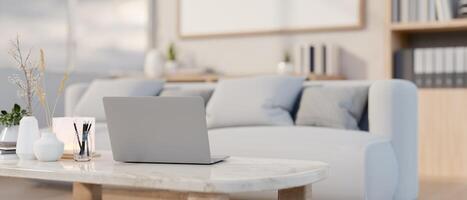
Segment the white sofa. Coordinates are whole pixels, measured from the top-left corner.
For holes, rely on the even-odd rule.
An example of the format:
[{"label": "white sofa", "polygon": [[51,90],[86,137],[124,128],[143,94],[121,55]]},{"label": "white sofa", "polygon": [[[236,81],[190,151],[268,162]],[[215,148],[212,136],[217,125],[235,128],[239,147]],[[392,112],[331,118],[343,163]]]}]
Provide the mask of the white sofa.
[{"label": "white sofa", "polygon": [[[354,199],[383,200],[387,199],[408,200],[416,199],[418,195],[417,150],[418,119],[417,114],[417,89],[412,83],[400,80],[370,82],[366,81],[340,81],[306,82],[305,85],[323,84],[344,85],[369,85],[368,106],[368,130],[357,131],[305,126],[280,126],[238,127],[215,129],[209,131],[209,136],[212,153],[224,155],[264,157],[325,161],[330,164],[330,173],[327,179],[315,185],[313,189],[313,198],[326,200],[331,199]],[[86,83],[69,86],[66,95],[65,110],[67,115],[71,115],[75,105],[87,87]],[[104,150],[110,149],[108,135],[105,123],[99,123],[97,127],[96,139],[97,149]],[[167,84],[164,87],[207,88],[215,88],[215,84],[201,83]],[[246,199],[264,199],[273,198],[274,194],[270,192],[246,194]]]}]

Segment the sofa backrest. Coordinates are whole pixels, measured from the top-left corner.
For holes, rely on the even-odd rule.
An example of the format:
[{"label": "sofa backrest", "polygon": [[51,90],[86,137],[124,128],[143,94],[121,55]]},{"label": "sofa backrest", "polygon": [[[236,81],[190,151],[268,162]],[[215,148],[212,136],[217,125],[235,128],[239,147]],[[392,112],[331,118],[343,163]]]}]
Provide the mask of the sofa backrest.
[{"label": "sofa backrest", "polygon": [[[71,86],[67,89],[65,111],[66,109],[66,116],[72,116],[72,114],[76,104],[79,102],[79,98],[83,95],[85,91],[89,84],[77,84]],[[303,83],[303,87],[316,86],[334,86],[338,87],[340,86],[344,87],[353,86],[369,86],[374,82],[370,81],[307,81]],[[199,83],[167,83],[164,85],[164,89],[177,89],[200,90],[198,89],[207,90],[215,90],[217,83],[207,83],[201,82]],[[360,130],[369,131],[368,108],[367,110],[368,104],[359,122],[359,126]],[[291,113],[292,117],[295,118],[300,102],[300,98],[297,98],[295,109]]]},{"label": "sofa backrest", "polygon": [[[303,87],[318,86],[323,86],[321,85],[330,86],[334,86],[338,87],[340,86],[344,87],[353,86],[366,86],[370,87],[370,85],[374,82],[370,81],[306,81],[303,85]],[[206,89],[215,90],[216,86],[216,83],[165,83],[164,89]],[[366,106],[362,117],[359,122],[359,126],[360,130],[369,131],[368,110]],[[299,105],[300,101],[300,96],[295,104],[295,107],[291,114],[294,119],[298,110]]]}]

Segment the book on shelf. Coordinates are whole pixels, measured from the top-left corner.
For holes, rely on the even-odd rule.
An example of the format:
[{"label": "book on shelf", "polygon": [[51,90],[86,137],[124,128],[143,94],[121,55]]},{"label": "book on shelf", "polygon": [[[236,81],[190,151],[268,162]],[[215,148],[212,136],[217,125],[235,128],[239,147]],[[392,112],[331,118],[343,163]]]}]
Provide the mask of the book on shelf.
[{"label": "book on shelf", "polygon": [[442,1],[444,0],[435,0],[436,15],[436,19],[442,21],[446,20],[445,17]]},{"label": "book on shelf", "polygon": [[427,4],[428,8],[428,21],[436,21],[436,6],[435,1],[437,0],[428,0]]},{"label": "book on shelf", "polygon": [[455,48],[453,47],[449,47],[444,49],[444,63],[443,84],[444,82],[443,87],[452,88],[454,87],[454,72],[455,66],[454,66],[456,58],[455,57]]},{"label": "book on shelf", "polygon": [[302,45],[298,45],[295,47],[294,54],[294,60],[293,58],[295,68],[294,72],[297,74],[304,74],[303,70],[304,56],[304,46]]},{"label": "book on shelf", "polygon": [[337,45],[331,44],[314,43],[304,44],[298,45],[295,49],[295,56],[294,54],[295,62],[295,69],[294,71],[298,74],[306,74],[327,75],[331,76],[336,75],[340,75],[340,49]]},{"label": "book on shelf", "polygon": [[409,18],[409,22],[413,22],[418,21],[418,0],[409,0],[409,10],[408,8],[409,13],[408,14]]},{"label": "book on shelf", "polygon": [[461,87],[465,86],[467,82],[465,80],[467,77],[465,77],[467,70],[464,66],[466,65],[466,60],[465,60],[467,57],[465,54],[467,53],[467,48],[465,47],[456,47],[455,50],[455,56],[454,75],[454,86],[457,87]]},{"label": "book on shelf", "polygon": [[435,52],[433,48],[426,48],[428,49],[423,49],[423,51],[425,55],[423,69],[424,74],[422,80],[423,78],[422,83],[420,86],[421,87],[425,87],[429,88],[434,87],[434,80],[433,76],[435,65]]},{"label": "book on shelf", "polygon": [[457,4],[457,17],[462,18],[466,18],[467,16],[467,0],[459,0]]},{"label": "book on shelf", "polygon": [[417,9],[417,18],[414,20],[417,21],[424,22],[429,21],[429,16],[428,18],[429,12],[429,4],[428,6],[429,1],[427,0],[423,0],[419,1],[415,1],[418,2]]},{"label": "book on shelf", "polygon": [[341,50],[338,45],[332,44],[328,44],[326,50],[327,51],[325,61],[326,59],[325,74],[330,76],[339,75],[341,74],[340,65],[341,67],[340,58]]},{"label": "book on shelf", "polygon": [[455,12],[457,4],[457,0],[392,0],[391,4],[392,6],[391,18],[393,22],[401,22],[405,23],[410,22],[416,22],[439,21],[443,21],[452,20],[455,16]]},{"label": "book on shelf", "polygon": [[[414,81],[416,85],[421,86],[423,85],[424,71],[425,59],[424,61],[425,56],[425,52],[420,49],[415,49],[413,54],[414,60],[413,58],[414,77]],[[411,66],[407,67],[410,68],[410,67]]]},{"label": "book on shelf", "polygon": [[399,9],[400,11],[401,12],[396,12],[401,16],[397,18],[401,19],[400,20],[400,22],[409,22],[409,14],[410,0],[392,0],[395,1],[400,1],[400,3],[396,3],[400,6],[397,8],[392,8],[395,9]]},{"label": "book on shelf", "polygon": [[[467,68],[465,67],[463,67],[463,74],[462,79],[463,77],[463,86],[461,87],[467,87]],[[465,65],[463,66],[467,66],[467,47],[464,48],[464,53],[463,53],[465,60],[464,58],[464,63]]]},{"label": "book on shelf", "polygon": [[397,22],[401,21],[400,16],[400,1],[398,0],[392,0],[391,3],[392,3],[391,18],[393,22]]},{"label": "book on shelf", "polygon": [[[297,45],[294,55],[294,62],[295,70],[294,70],[296,74],[306,74],[307,69],[311,67],[313,67],[309,65],[309,59],[311,59],[311,58],[307,56],[309,54],[310,50],[309,48],[311,48],[307,45]],[[312,52],[313,50],[313,49],[311,50]]]},{"label": "book on shelf", "polygon": [[415,52],[411,49],[402,49],[396,52],[395,53],[394,58],[394,62],[395,64],[393,72],[394,78],[407,80],[414,81],[414,58],[413,53]]},{"label": "book on shelf", "polygon": [[325,64],[325,46],[322,44],[313,44],[309,46],[309,50],[310,49],[308,56],[309,54],[309,64],[308,62],[309,68],[309,72],[312,73],[319,75],[320,75],[324,74],[325,68],[324,70]]},{"label": "book on shelf", "polygon": [[434,65],[433,74],[432,72],[433,87],[438,88],[443,87],[443,75],[444,71],[443,68],[445,63],[444,62],[444,55],[443,48],[435,48],[434,51],[434,59],[435,57]]},{"label": "book on shelf", "polygon": [[404,79],[412,81],[419,87],[424,88],[444,88],[467,87],[467,47],[440,47],[436,48],[418,48],[412,49],[408,48],[399,50],[394,53],[394,78]]}]

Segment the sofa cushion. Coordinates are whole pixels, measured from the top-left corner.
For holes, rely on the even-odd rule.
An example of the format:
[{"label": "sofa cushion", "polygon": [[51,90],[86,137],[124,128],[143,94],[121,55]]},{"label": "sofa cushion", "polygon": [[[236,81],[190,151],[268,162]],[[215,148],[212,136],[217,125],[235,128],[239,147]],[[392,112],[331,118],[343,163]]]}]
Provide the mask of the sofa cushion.
[{"label": "sofa cushion", "polygon": [[95,117],[97,121],[105,121],[105,114],[102,99],[109,96],[153,96],[159,93],[163,86],[163,81],[156,80],[134,79],[123,79],[113,80],[97,79],[92,82],[89,87],[79,101],[75,108],[73,115],[78,116]]},{"label": "sofa cushion", "polygon": [[205,103],[206,104],[207,104],[212,95],[212,93],[215,91],[212,89],[188,89],[180,87],[165,87],[159,95],[160,96],[170,96],[179,97],[194,96],[198,96],[202,97]]},{"label": "sofa cushion", "polygon": [[358,130],[360,120],[364,112],[368,97],[368,93],[369,87],[365,86],[322,86],[310,86],[303,89],[301,100],[297,115],[296,122],[297,125],[314,126],[328,127],[344,129],[351,129]]},{"label": "sofa cushion", "polygon": [[207,106],[207,123],[209,128],[214,128],[238,126],[277,125],[293,125],[293,121],[290,114],[297,97],[301,90],[304,78],[288,76],[258,76],[260,77],[236,79],[221,80],[218,84],[210,101]]}]

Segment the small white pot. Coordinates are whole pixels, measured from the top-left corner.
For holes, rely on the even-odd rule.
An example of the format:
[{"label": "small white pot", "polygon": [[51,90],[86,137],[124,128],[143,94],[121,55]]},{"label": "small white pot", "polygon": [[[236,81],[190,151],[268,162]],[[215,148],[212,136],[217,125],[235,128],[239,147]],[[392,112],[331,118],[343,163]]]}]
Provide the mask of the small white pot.
[{"label": "small white pot", "polygon": [[54,133],[48,132],[42,132],[42,134],[41,138],[34,143],[34,153],[36,157],[39,161],[47,162],[51,162],[59,160],[62,156],[64,151],[64,143],[58,139]]},{"label": "small white pot", "polygon": [[165,72],[168,74],[175,74],[177,71],[179,67],[177,62],[175,61],[170,61],[170,60],[165,63]]},{"label": "small white pot", "polygon": [[294,73],[294,69],[293,65],[289,62],[281,62],[279,63],[278,64],[277,69],[277,73],[283,75],[289,74],[293,74]]},{"label": "small white pot", "polygon": [[156,49],[151,49],[146,55],[144,68],[144,72],[147,78],[158,78],[163,77],[164,71],[164,65],[165,59],[163,55]]},{"label": "small white pot", "polygon": [[16,148],[16,153],[18,157],[22,160],[34,160],[35,158],[33,147],[34,142],[40,138],[38,122],[36,118],[33,116],[26,116],[26,117],[21,118],[18,132],[18,136]]},{"label": "small white pot", "polygon": [[3,142],[16,142],[18,137],[18,132],[19,126],[12,126],[10,127],[4,127],[0,135],[0,141]]}]

